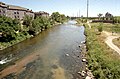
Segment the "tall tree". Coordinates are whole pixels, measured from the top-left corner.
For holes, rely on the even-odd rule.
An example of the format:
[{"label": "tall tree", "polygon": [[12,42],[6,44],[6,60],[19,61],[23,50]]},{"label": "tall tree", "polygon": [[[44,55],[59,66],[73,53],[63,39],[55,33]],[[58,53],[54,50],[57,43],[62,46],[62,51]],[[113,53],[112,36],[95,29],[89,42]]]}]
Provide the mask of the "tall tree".
[{"label": "tall tree", "polygon": [[51,19],[52,21],[56,23],[57,22],[58,23],[62,23],[67,19],[65,15],[63,14],[58,13],[60,12],[54,12],[53,14],[52,12]]}]

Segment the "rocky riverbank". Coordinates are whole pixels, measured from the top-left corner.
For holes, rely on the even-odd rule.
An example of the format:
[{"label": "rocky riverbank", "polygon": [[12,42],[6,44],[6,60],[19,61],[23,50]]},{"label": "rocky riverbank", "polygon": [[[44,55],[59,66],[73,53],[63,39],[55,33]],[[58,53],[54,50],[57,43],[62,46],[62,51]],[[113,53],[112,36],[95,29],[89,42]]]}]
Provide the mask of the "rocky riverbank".
[{"label": "rocky riverbank", "polygon": [[[94,79],[94,77],[91,71],[91,70],[88,69],[88,64],[87,53],[87,49],[88,51],[86,44],[86,39],[84,42],[83,40],[79,46],[81,50],[82,64],[82,71],[77,73],[81,75],[83,79]],[[84,34],[86,36],[87,36],[85,31]]]},{"label": "rocky riverbank", "polygon": [[88,64],[87,57],[87,50],[85,42],[81,42],[83,43],[79,46],[81,50],[82,64],[82,71],[77,73],[81,75],[83,79],[94,79],[94,77],[91,71],[91,70],[88,69],[88,65],[86,64]]}]

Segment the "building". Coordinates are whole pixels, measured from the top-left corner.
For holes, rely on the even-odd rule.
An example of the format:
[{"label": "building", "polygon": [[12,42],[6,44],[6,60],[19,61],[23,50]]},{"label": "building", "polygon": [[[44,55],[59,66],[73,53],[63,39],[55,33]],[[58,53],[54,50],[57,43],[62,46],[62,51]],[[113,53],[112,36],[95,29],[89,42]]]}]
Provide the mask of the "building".
[{"label": "building", "polygon": [[42,11],[38,11],[40,12],[33,12],[35,13],[35,17],[40,16],[49,17],[49,13]]},{"label": "building", "polygon": [[13,19],[16,19],[23,20],[23,18],[27,15],[34,18],[34,12],[33,11],[26,8],[20,7],[21,6],[10,5],[0,2],[0,15],[3,16],[3,15],[9,17]]},{"label": "building", "polygon": [[0,15],[4,16],[2,15],[6,16],[7,9],[7,5],[3,4],[5,3],[0,2]]}]

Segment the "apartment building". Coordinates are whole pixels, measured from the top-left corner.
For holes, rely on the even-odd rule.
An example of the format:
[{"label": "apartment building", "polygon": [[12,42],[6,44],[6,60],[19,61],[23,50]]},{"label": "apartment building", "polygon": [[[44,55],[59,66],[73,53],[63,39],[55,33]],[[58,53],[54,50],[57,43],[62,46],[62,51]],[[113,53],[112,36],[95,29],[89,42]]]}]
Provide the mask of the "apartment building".
[{"label": "apartment building", "polygon": [[40,16],[49,17],[49,13],[42,11],[38,11],[40,12],[33,12],[35,13],[35,17]]},{"label": "apartment building", "polygon": [[23,7],[12,5],[10,5],[0,2],[0,14],[1,16],[5,16],[9,17],[13,19],[16,19],[23,20],[23,18],[27,15],[34,18],[34,12],[33,11]]}]

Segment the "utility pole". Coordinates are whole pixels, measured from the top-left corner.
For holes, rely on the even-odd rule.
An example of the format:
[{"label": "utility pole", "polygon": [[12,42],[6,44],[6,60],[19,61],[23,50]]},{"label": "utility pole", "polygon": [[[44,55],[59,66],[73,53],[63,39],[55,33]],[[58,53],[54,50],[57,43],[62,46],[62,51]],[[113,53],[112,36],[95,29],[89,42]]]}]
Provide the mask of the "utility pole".
[{"label": "utility pole", "polygon": [[88,20],[88,16],[89,6],[89,0],[87,0],[87,18]]},{"label": "utility pole", "polygon": [[77,19],[79,16],[78,11],[77,13]]},{"label": "utility pole", "polygon": [[79,19],[80,17],[80,8],[79,10]]}]

